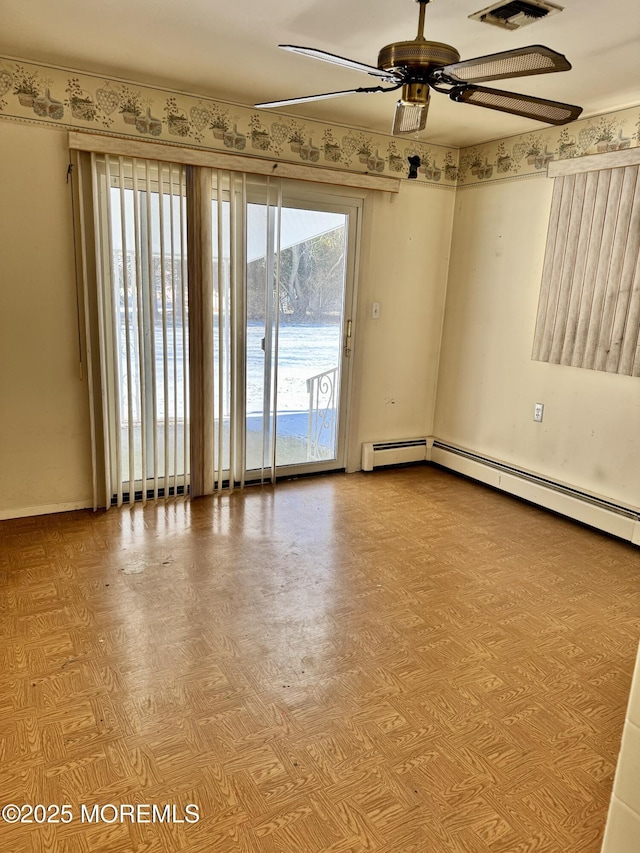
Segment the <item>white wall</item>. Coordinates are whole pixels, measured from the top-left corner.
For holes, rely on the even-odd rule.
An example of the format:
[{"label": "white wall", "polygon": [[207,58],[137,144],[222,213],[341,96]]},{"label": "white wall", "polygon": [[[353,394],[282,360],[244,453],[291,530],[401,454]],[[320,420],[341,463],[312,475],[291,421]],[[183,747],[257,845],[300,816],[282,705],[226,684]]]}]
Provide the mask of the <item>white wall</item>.
[{"label": "white wall", "polygon": [[[553,181],[543,177],[470,187],[457,191],[442,348],[437,394],[434,434],[440,439],[632,506],[640,507],[640,478],[637,471],[640,454],[640,387],[636,378],[531,361],[531,354]],[[534,402],[545,403],[543,424],[532,422]]]},{"label": "white wall", "polygon": [[[359,282],[357,335],[354,349],[355,373],[353,400],[353,426],[350,445],[350,468],[359,463],[361,442],[432,435],[439,353],[455,194],[453,190],[404,182],[398,195],[376,194],[365,200],[365,209]],[[371,319],[372,302],[380,302],[380,319]]]},{"label": "white wall", "polygon": [[91,505],[91,482],[89,424],[86,382],[80,381],[70,192],[65,177],[68,161],[65,131],[0,121],[0,423],[0,517]]}]

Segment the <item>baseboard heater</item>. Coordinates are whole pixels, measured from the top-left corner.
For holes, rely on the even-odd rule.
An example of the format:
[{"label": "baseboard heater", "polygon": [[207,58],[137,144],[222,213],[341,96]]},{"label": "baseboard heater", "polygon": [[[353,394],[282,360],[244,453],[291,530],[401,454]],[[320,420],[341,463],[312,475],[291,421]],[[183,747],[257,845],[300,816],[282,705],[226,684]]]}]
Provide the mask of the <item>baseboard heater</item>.
[{"label": "baseboard heater", "polygon": [[477,480],[531,502],[640,546],[640,509],[615,503],[609,500],[533,473],[434,439],[429,458],[435,464]]},{"label": "baseboard heater", "polygon": [[432,439],[426,438],[421,438],[379,442],[363,443],[361,465],[363,471],[371,471],[377,467],[413,463],[428,460]]}]

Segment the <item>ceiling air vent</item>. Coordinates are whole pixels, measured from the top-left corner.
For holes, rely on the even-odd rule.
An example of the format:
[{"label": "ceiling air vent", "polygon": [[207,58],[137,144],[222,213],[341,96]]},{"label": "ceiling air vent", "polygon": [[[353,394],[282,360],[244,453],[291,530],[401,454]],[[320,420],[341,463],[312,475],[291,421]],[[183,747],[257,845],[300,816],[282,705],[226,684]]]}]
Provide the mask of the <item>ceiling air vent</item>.
[{"label": "ceiling air vent", "polygon": [[563,10],[563,7],[541,0],[513,0],[509,2],[503,2],[495,4],[469,16],[472,19],[504,28],[514,30],[533,23]]}]

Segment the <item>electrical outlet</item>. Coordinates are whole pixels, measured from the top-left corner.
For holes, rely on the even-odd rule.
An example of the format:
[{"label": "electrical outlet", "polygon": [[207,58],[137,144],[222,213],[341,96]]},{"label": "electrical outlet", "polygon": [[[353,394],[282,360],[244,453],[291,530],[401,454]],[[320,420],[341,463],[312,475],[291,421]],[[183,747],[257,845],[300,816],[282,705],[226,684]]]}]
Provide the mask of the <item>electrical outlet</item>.
[{"label": "electrical outlet", "polygon": [[371,312],[372,319],[379,319],[380,315],[380,303],[378,302],[373,302],[372,305],[372,314]]},{"label": "electrical outlet", "polygon": [[534,422],[542,422],[543,420],[544,404],[540,403],[534,403],[534,414],[533,418]]}]

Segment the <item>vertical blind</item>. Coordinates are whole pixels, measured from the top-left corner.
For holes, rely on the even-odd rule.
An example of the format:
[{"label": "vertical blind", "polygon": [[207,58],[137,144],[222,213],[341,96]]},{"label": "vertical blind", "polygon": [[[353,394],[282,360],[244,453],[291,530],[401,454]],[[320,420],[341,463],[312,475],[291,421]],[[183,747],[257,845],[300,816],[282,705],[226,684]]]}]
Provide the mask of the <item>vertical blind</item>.
[{"label": "vertical blind", "polygon": [[[261,390],[263,401],[260,459],[249,461],[253,478],[274,481],[277,375],[272,355],[278,348],[278,300],[282,189],[280,179],[262,178],[252,181],[252,204],[248,203],[247,175],[222,170],[93,153],[79,160],[80,209],[85,271],[89,245],[95,245],[95,295],[84,279],[88,352],[96,356],[95,388],[91,394],[94,468],[94,504],[117,505],[182,494],[201,495],[244,484],[246,468],[246,365],[245,361],[247,222],[251,217],[252,241],[263,244],[265,316],[274,320],[265,324],[265,368]],[[90,207],[83,198],[83,168],[90,172]],[[104,482],[104,500],[96,493],[98,481]],[[92,209],[92,224],[82,213]]]},{"label": "vertical blind", "polygon": [[640,376],[640,178],[638,165],[631,165],[624,168],[612,168],[555,177],[532,358],[536,360],[635,376]]},{"label": "vertical blind", "polygon": [[[104,454],[105,506],[183,493],[187,490],[189,465],[188,307],[186,237],[185,168],[176,164],[91,154],[90,162],[95,242],[96,298],[100,386],[99,390]],[[87,311],[92,301],[86,292]],[[81,193],[84,182],[80,173]]]},{"label": "vertical blind", "polygon": [[[188,270],[191,335],[190,378],[192,452],[191,457],[190,490],[192,497],[244,485],[247,469],[251,469],[252,479],[275,481],[276,468],[275,446],[277,375],[274,353],[278,348],[278,312],[273,309],[279,302],[280,275],[279,271],[282,195],[281,180],[271,178],[252,178],[250,189],[247,175],[225,170],[188,166],[187,171]],[[253,243],[262,244],[259,253],[264,259],[263,284],[264,300],[264,372],[260,391],[263,402],[261,433],[262,452],[257,465],[254,458],[248,460],[246,449],[246,413],[247,391],[245,350],[247,327],[246,313],[247,245],[249,227]]]}]

